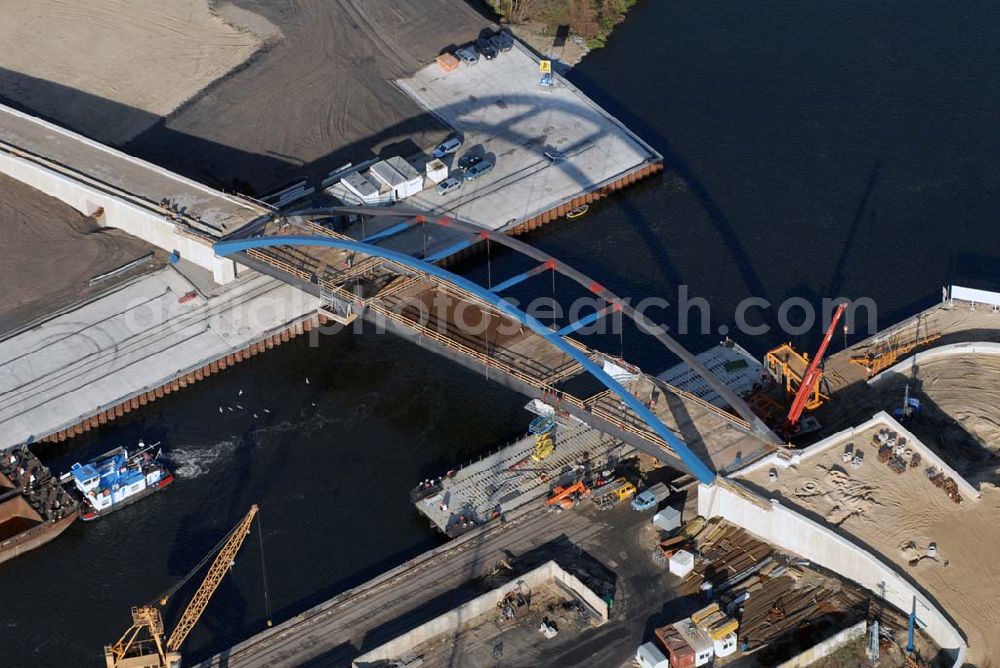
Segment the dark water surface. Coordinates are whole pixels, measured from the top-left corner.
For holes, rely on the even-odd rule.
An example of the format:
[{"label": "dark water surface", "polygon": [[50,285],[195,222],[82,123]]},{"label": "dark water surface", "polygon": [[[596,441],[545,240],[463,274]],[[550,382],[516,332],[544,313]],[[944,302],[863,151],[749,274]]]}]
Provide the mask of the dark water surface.
[{"label": "dark water surface", "polygon": [[[936,300],[942,284],[966,277],[998,288],[1000,185],[1000,91],[997,87],[1000,5],[983,2],[799,2],[758,5],[713,1],[648,0],[637,7],[608,43],[574,71],[571,79],[667,156],[668,174],[599,205],[579,221],[556,223],[530,240],[593,275],[624,296],[675,295],[679,284],[712,303],[712,333],[684,339],[696,351],[716,341],[716,327],[731,324],[738,301],[751,294],[777,303],[790,296],[872,297],[884,325]],[[2,666],[100,665],[101,646],[127,627],[129,606],[149,601],[187,571],[255,502],[261,505],[272,606],[279,621],[438,542],[411,510],[406,494],[411,484],[515,436],[527,424],[522,398],[398,338],[338,334],[312,350],[302,338],[73,442],[74,451],[51,454],[55,468],[122,443],[161,440],[177,462],[179,478],[174,488],[91,525],[77,524],[55,543],[0,567]],[[256,533],[187,642],[188,657],[201,658],[263,628],[263,601]],[[623,352],[652,370],[672,360],[628,337]],[[775,331],[763,337],[737,339],[757,355],[787,336]],[[814,346],[819,330],[795,339]]]}]

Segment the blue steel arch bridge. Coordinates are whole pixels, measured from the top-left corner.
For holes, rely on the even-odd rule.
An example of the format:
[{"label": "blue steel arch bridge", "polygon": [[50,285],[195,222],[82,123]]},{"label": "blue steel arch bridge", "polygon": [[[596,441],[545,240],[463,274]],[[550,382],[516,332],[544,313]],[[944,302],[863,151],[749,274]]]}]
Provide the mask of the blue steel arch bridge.
[{"label": "blue steel arch bridge", "polygon": [[[483,373],[492,379],[575,417],[659,459],[673,462],[707,484],[728,467],[746,462],[773,451],[780,441],[742,400],[665,331],[597,281],[529,244],[458,219],[393,207],[338,206],[297,211],[264,221],[214,245],[218,256],[240,255],[239,262],[288,282],[321,298],[326,313],[344,324],[360,316]],[[585,346],[575,335],[604,318],[629,318],[639,330],[682,360],[728,403],[730,410],[723,410],[690,393],[657,380],[629,363]],[[594,299],[595,309],[564,324],[545,324],[504,297],[504,292],[526,281],[542,280],[550,274],[569,279]],[[480,244],[497,244],[525,259],[530,267],[493,283],[492,269],[486,286],[450,271],[440,264]],[[602,388],[585,396],[567,387],[571,379],[585,373]]]}]

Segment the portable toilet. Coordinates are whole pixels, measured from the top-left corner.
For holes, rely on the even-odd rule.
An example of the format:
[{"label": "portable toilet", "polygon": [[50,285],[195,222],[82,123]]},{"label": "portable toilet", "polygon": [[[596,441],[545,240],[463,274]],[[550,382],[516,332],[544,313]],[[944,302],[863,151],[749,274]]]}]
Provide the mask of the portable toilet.
[{"label": "portable toilet", "polygon": [[730,632],[720,639],[718,640],[713,640],[713,645],[714,653],[717,658],[724,658],[736,652],[737,646],[737,636],[735,632]]}]

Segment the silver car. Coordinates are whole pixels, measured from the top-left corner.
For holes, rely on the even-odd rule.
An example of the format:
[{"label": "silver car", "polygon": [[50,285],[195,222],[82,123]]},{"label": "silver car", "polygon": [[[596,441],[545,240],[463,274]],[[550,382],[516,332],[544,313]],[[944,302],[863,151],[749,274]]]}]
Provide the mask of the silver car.
[{"label": "silver car", "polygon": [[454,176],[450,176],[437,185],[436,191],[439,195],[443,196],[460,189],[464,183],[461,178]]},{"label": "silver car", "polygon": [[449,137],[439,144],[432,152],[432,157],[437,158],[441,158],[445,156],[456,152],[463,144],[462,140],[458,137],[453,135]]}]

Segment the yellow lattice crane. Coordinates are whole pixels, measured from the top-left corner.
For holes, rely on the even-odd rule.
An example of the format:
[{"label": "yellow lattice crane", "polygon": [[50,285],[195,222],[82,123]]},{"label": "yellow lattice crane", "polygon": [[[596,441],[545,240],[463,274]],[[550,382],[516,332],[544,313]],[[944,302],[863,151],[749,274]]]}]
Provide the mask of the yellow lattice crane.
[{"label": "yellow lattice crane", "polygon": [[165,631],[160,608],[154,605],[149,605],[131,608],[133,624],[116,643],[105,647],[106,668],[179,668],[181,660],[180,647],[198,620],[229,569],[249,533],[259,507],[253,504],[247,514],[217,547],[189,575],[159,600],[160,606],[165,605],[169,597],[215,553],[215,557],[205,577],[184,611],[176,626],[164,642]]}]

